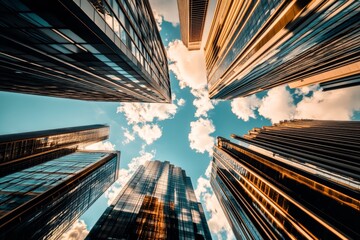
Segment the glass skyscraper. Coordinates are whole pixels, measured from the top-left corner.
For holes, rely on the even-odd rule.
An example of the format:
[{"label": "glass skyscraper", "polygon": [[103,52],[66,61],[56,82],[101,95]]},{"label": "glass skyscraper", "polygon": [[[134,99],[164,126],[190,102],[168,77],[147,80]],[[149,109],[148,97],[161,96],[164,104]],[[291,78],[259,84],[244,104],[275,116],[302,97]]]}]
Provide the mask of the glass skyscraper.
[{"label": "glass skyscraper", "polygon": [[113,202],[101,217],[90,232],[86,239],[175,239],[211,239],[211,237],[201,204],[196,199],[190,178],[186,176],[185,171],[178,167],[174,166],[168,162],[149,161],[144,165],[140,166]]},{"label": "glass skyscraper", "polygon": [[119,154],[115,152],[113,153],[97,152],[77,152],[45,162],[29,168],[1,177],[0,178],[0,239],[58,239],[91,205],[117,179],[119,160]]},{"label": "glass skyscraper", "polygon": [[0,24],[1,28],[0,41],[0,91],[7,91],[41,95],[97,101],[150,102],[171,102],[171,94],[167,59],[165,50],[148,0],[141,1],[129,0],[68,0],[50,1],[34,0],[30,1],[20,0],[2,0],[0,4]]},{"label": "glass skyscraper", "polygon": [[200,50],[201,44],[205,22],[209,0],[177,0],[179,15],[181,35],[181,38],[185,46],[190,50]]},{"label": "glass skyscraper", "polygon": [[78,149],[91,144],[102,141],[108,138],[109,134],[109,127],[105,125],[89,125],[87,126],[82,126],[48,130],[14,134],[0,135],[0,176],[8,174],[52,159],[63,156],[76,151]]},{"label": "glass skyscraper", "polygon": [[275,0],[261,0],[257,1],[218,1],[208,39],[205,48],[208,85],[210,98],[217,99],[231,99],[241,96],[246,96],[281,85],[290,83],[290,87],[300,87],[310,84],[321,83],[327,90],[359,85],[360,81],[359,43],[360,39],[360,1],[352,1],[300,0],[295,1]]},{"label": "glass skyscraper", "polygon": [[269,127],[255,128],[243,137],[232,135],[238,142],[231,142],[224,138],[218,137],[217,144],[214,148],[214,156],[212,165],[211,184],[237,239],[360,239],[360,169],[360,122],[301,120],[294,120],[279,123]]}]

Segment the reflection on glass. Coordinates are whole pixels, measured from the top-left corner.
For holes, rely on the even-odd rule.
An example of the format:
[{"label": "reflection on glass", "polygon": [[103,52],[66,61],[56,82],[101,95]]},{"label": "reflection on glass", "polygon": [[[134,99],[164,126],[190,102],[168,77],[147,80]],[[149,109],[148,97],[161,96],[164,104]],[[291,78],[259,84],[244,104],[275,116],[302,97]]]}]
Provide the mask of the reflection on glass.
[{"label": "reflection on glass", "polygon": [[89,234],[87,239],[115,238],[137,239],[212,239],[207,225],[201,204],[197,202],[190,179],[181,168],[173,166],[167,162],[151,161],[139,167],[131,179],[123,188],[121,192],[101,217]]}]

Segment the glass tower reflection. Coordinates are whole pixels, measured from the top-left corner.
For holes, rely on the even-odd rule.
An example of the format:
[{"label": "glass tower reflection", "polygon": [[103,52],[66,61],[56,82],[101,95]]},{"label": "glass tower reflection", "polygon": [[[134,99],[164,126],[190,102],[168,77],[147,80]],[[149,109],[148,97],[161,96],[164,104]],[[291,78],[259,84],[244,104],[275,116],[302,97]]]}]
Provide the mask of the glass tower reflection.
[{"label": "glass tower reflection", "polygon": [[305,120],[284,121],[271,127],[255,128],[243,137],[233,136],[239,142],[235,143],[223,138],[219,137],[215,146],[211,178],[211,184],[237,239],[358,239],[360,235],[360,222],[354,219],[360,219],[360,169],[358,165],[360,161],[359,153],[360,147],[359,122],[323,121]]},{"label": "glass tower reflection", "polygon": [[46,161],[63,156],[76,151],[78,149],[91,144],[107,139],[109,135],[109,127],[105,125],[87,125],[89,126],[84,126],[64,128],[22,133],[3,135],[0,136],[0,176],[2,176],[22,169],[27,168]]},{"label": "glass tower reflection", "polygon": [[1,75],[0,90],[7,91],[94,101],[155,102],[171,102],[171,92],[166,53],[148,0],[139,1],[129,0],[68,0],[50,1],[34,0],[30,1],[22,0],[2,0],[0,4],[0,20],[2,31],[0,38],[0,71]]},{"label": "glass tower reflection", "polygon": [[0,239],[58,239],[95,201],[117,178],[119,159],[118,153],[90,152],[78,152],[54,159],[0,178]]},{"label": "glass tower reflection", "polygon": [[277,0],[261,0],[257,1],[218,1],[208,39],[205,48],[208,85],[210,98],[217,99],[231,99],[241,96],[246,96],[281,85],[288,84],[292,87],[299,87],[319,83],[327,90],[359,85],[360,65],[359,59],[360,25],[360,1],[297,0],[293,1]]},{"label": "glass tower reflection", "polygon": [[174,166],[168,162],[150,161],[140,166],[110,206],[100,218],[87,237],[87,239],[195,239],[211,239],[211,237],[201,204],[196,199],[190,178],[186,176],[185,171],[178,167]]}]

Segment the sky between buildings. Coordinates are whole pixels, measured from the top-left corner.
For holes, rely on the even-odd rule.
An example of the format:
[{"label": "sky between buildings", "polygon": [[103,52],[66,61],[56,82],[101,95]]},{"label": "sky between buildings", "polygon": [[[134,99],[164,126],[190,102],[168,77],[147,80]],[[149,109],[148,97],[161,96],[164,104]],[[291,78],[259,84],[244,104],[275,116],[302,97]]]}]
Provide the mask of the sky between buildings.
[{"label": "sky between buildings", "polygon": [[[0,92],[0,134],[5,134],[93,124],[110,124],[110,140],[90,147],[94,149],[115,149],[121,151],[120,178],[90,209],[64,238],[71,236],[83,238],[114,197],[139,165],[148,160],[170,161],[174,165],[182,167],[191,178],[198,198],[202,202],[213,238],[218,239],[230,239],[234,237],[209,184],[209,165],[216,136],[230,137],[232,133],[242,135],[254,127],[260,127],[287,119],[302,118],[335,120],[360,120],[360,87],[324,92],[317,86],[306,87],[296,90],[283,86],[245,98],[240,98],[229,101],[209,101],[206,86],[206,75],[203,50],[188,52],[180,40],[180,32],[176,0],[150,0],[159,26],[161,36],[168,53],[173,104],[108,103],[82,101],[12,93]],[[215,4],[215,0],[211,0],[203,39],[206,38]]]}]

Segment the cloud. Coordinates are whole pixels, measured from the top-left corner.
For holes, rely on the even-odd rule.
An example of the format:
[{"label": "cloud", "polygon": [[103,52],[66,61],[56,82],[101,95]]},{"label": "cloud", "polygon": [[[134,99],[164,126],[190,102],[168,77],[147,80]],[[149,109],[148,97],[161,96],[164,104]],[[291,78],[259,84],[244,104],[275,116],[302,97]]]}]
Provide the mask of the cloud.
[{"label": "cloud", "polygon": [[249,97],[245,97],[235,98],[235,99],[231,101],[231,109],[234,114],[240,119],[244,119],[242,120],[247,121],[251,118],[256,118],[255,110],[260,106],[261,102],[262,101],[255,96],[257,95],[252,95]]},{"label": "cloud", "polygon": [[162,135],[162,131],[158,125],[156,124],[146,124],[141,126],[137,125],[134,125],[133,128],[134,133],[137,133],[140,138],[144,140],[148,145],[152,144],[155,140],[159,139]]},{"label": "cloud", "polygon": [[201,116],[205,117],[209,116],[207,114],[208,111],[213,109],[214,107],[213,101],[209,99],[209,95],[207,89],[203,88],[204,89],[192,89],[191,92],[195,97],[195,99],[193,102],[193,104],[195,107],[196,108],[195,117],[201,117]]},{"label": "cloud", "polygon": [[[120,105],[117,109],[117,113],[123,113],[127,121],[128,125],[132,126],[133,133],[128,129],[123,128],[125,140],[124,139],[123,144],[127,144],[135,139],[135,133],[148,144],[150,144],[154,141],[158,139],[162,136],[162,129],[156,123],[163,120],[170,119],[174,117],[177,111],[178,106],[175,103],[170,104],[156,103],[120,103]],[[174,93],[172,97],[173,102],[176,102],[176,97]],[[177,101],[178,103],[181,99]],[[184,102],[184,100],[180,102]]]},{"label": "cloud", "polygon": [[81,240],[85,239],[85,238],[89,232],[85,223],[84,220],[77,220],[68,231],[61,236],[61,240]]},{"label": "cloud", "polygon": [[176,40],[169,43],[169,47],[167,49],[168,57],[171,62],[169,68],[176,76],[179,81],[179,86],[182,88],[189,87],[192,89],[200,89],[205,88],[207,84],[206,77],[206,71],[205,66],[204,53],[202,50],[198,51],[188,51],[184,44],[180,40]]},{"label": "cloud", "polygon": [[153,13],[154,17],[157,25],[158,31],[161,31],[162,28],[161,27],[163,20],[163,16],[158,13],[157,12],[154,8]]},{"label": "cloud", "polygon": [[177,105],[180,106],[184,106],[186,102],[183,98],[177,100]]},{"label": "cloud", "polygon": [[305,86],[300,88],[296,88],[295,90],[295,94],[298,95],[306,95],[310,93],[311,92],[319,90],[319,86],[318,84],[314,84],[314,85]]},{"label": "cloud", "polygon": [[195,150],[197,152],[201,153],[208,152],[210,156],[212,155],[213,151],[213,147],[215,139],[215,138],[209,135],[215,131],[215,127],[209,119],[199,118],[199,119],[190,123],[191,130],[188,136],[188,138],[190,142],[190,148]]},{"label": "cloud", "polygon": [[112,203],[123,187],[129,180],[138,168],[139,167],[145,163],[146,161],[150,161],[154,159],[156,152],[157,151],[153,150],[149,152],[145,152],[145,144],[144,146],[143,144],[141,152],[140,150],[140,156],[133,158],[128,165],[128,169],[120,169],[119,172],[119,178],[105,193],[105,197],[108,198],[108,206]]},{"label": "cloud", "polygon": [[320,120],[351,120],[352,117],[355,111],[360,111],[360,86],[354,87],[341,89],[323,92],[322,90],[313,92],[312,96],[303,98],[302,101],[297,104],[296,109],[295,118],[319,119]]},{"label": "cloud", "polygon": [[170,22],[175,26],[179,23],[179,17],[178,13],[177,0],[150,0],[150,4],[153,11],[156,11],[156,13],[162,16],[163,16],[164,20]]},{"label": "cloud", "polygon": [[198,200],[199,199],[200,199],[202,194],[207,192],[209,187],[210,189],[211,187],[209,180],[209,179],[203,177],[199,177],[197,181],[197,188],[195,190],[195,194]]},{"label": "cloud", "polygon": [[266,96],[261,100],[261,104],[258,110],[259,114],[270,119],[274,123],[279,121],[293,118],[295,113],[296,108],[294,104],[293,98],[289,91],[287,91],[285,86],[281,86],[269,90]]},{"label": "cloud", "polygon": [[163,120],[173,118],[177,111],[177,105],[173,103],[172,104],[154,103],[120,103],[120,105],[117,109],[117,113],[123,113],[125,116],[129,124],[133,124],[151,122],[155,120]]},{"label": "cloud", "polygon": [[92,151],[101,150],[107,150],[112,151],[110,150],[115,150],[115,145],[108,141],[102,141],[104,142],[100,142],[89,145],[84,148],[86,150],[94,150]]},{"label": "cloud", "polygon": [[[360,86],[329,91],[323,91],[317,86],[307,86],[302,88],[296,89],[292,95],[285,86],[281,86],[269,90],[266,95],[260,100],[253,95],[246,98],[238,98],[233,100],[231,104],[233,113],[240,118],[246,121],[251,117],[256,119],[255,110],[258,110],[259,115],[269,119],[274,123],[288,119],[306,119],[329,120],[351,120],[351,119],[356,111],[360,111]],[[301,99],[296,104],[294,99]]]},{"label": "cloud", "polygon": [[[195,192],[197,199],[201,201],[205,208],[205,209],[209,214],[210,218],[208,218],[208,225],[211,233],[216,235],[218,239],[235,239],[234,235],[222,209],[215,195],[212,190],[209,179],[210,177],[211,165],[211,161],[206,171],[206,177],[200,176],[197,181],[197,186]],[[223,238],[224,234],[227,237]]]},{"label": "cloud", "polygon": [[129,143],[135,140],[135,138],[134,134],[129,131],[129,129],[125,128],[121,128],[124,130],[124,134],[125,140],[121,143],[124,145]]}]

